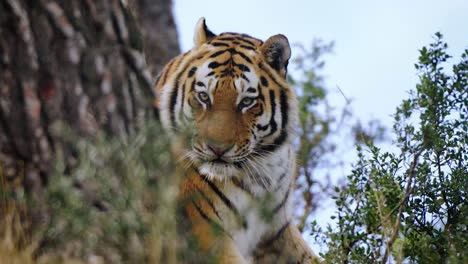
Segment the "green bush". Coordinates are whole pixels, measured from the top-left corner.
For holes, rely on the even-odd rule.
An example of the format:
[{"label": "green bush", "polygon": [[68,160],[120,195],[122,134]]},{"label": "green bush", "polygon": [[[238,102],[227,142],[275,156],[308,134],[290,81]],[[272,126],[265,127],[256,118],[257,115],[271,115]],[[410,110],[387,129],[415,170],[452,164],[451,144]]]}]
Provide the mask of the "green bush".
[{"label": "green bush", "polygon": [[399,151],[383,151],[370,142],[364,146],[357,146],[358,158],[344,188],[336,188],[334,197],[337,208],[336,214],[331,217],[337,224],[320,227],[314,221],[312,228],[315,240],[329,248],[322,256],[331,263],[372,263],[393,261],[399,263],[468,263],[467,251],[468,247],[468,205],[466,201],[468,185],[468,49],[462,54],[461,61],[453,66],[452,75],[448,74],[444,67],[450,57],[446,52],[447,45],[442,39],[442,34],[436,33],[434,43],[420,50],[419,62],[415,66],[421,81],[396,110],[393,129],[396,137],[395,144]]},{"label": "green bush", "polygon": [[[58,163],[48,185],[44,191],[44,200],[37,204],[32,201],[30,208],[36,208],[43,219],[35,230],[39,244],[37,255],[61,256],[62,261],[69,259],[79,259],[89,262],[93,258],[101,259],[106,263],[147,263],[155,252],[162,249],[153,247],[163,247],[164,243],[176,238],[174,217],[176,188],[172,176],[172,164],[167,140],[160,126],[152,123],[147,125],[134,135],[127,138],[111,138],[101,135],[93,139],[81,139],[74,137],[72,132],[59,125],[53,129],[67,142],[76,146],[76,161],[66,164]],[[70,164],[77,164],[71,169]]]}]

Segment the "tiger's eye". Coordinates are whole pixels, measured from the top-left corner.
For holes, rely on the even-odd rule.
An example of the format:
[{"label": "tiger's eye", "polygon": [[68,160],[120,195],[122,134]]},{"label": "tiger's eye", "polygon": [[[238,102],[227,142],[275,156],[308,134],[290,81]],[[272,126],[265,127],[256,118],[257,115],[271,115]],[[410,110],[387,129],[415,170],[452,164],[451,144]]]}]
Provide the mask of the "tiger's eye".
[{"label": "tiger's eye", "polygon": [[199,100],[206,104],[210,102],[209,97],[209,95],[205,92],[199,92],[198,95]]},{"label": "tiger's eye", "polygon": [[250,106],[254,101],[254,99],[253,98],[245,97],[247,98],[243,98],[241,102],[241,104],[243,107]]}]

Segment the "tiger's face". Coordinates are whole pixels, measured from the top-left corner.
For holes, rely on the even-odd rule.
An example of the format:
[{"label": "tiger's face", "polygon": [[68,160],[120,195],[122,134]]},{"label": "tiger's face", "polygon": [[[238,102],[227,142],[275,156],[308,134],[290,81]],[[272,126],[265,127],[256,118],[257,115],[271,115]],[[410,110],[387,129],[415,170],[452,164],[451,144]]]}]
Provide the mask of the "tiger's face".
[{"label": "tiger's face", "polygon": [[[225,51],[225,53],[203,63],[195,75],[193,90],[189,94],[188,102],[192,110],[195,132],[191,144],[192,157],[200,164],[199,169],[201,173],[214,177],[217,175],[232,176],[248,164],[249,160],[256,156],[260,157],[263,152],[258,147],[261,142],[257,125],[261,122],[265,107],[265,102],[258,85],[259,81],[255,69],[249,69],[247,65],[241,70],[235,65],[237,60],[242,61],[235,52]],[[230,61],[234,62],[221,65],[223,61]]]},{"label": "tiger's face", "polygon": [[201,174],[214,178],[222,178],[235,176],[243,173],[254,174],[262,169],[263,163],[267,156],[283,144],[290,142],[294,130],[296,111],[295,95],[285,82],[286,66],[291,53],[287,39],[281,35],[274,36],[265,42],[242,34],[228,33],[215,35],[208,30],[202,19],[197,26],[194,49],[174,60],[167,70],[173,73],[163,73],[161,78],[167,78],[166,83],[158,82],[161,92],[160,107],[161,119],[166,128],[177,134],[181,127],[189,127],[193,129],[190,139],[184,146],[183,160],[190,165],[195,165]]}]

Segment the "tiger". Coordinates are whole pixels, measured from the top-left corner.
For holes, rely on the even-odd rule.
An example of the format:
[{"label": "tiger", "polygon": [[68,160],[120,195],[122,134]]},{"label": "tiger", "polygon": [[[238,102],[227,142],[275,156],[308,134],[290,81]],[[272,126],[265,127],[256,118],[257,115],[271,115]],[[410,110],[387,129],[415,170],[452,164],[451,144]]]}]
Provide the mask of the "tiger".
[{"label": "tiger", "polygon": [[196,241],[198,253],[215,260],[214,263],[316,263],[320,261],[302,237],[300,232],[293,222],[291,200],[296,174],[296,160],[294,142],[297,136],[298,116],[298,102],[294,91],[286,81],[288,62],[291,56],[291,49],[287,38],[280,34],[272,36],[265,41],[243,34],[226,32],[216,35],[206,26],[205,19],[201,18],[195,26],[194,46],[191,50],[172,59],[163,69],[156,79],[156,97],[155,104],[164,130],[170,135],[173,155],[181,175],[178,190],[177,204],[181,215],[189,227],[189,231]]}]

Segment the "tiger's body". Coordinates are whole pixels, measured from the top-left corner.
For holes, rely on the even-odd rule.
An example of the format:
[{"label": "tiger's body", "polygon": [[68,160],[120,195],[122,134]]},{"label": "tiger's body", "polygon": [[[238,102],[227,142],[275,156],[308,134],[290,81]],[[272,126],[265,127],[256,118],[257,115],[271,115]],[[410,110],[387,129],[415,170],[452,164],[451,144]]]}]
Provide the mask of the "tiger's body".
[{"label": "tiger's body", "polygon": [[[206,26],[203,18],[196,26],[195,46],[192,50],[175,58],[164,68],[156,83],[158,99],[157,103],[162,124],[172,137],[173,152],[180,164],[179,168],[182,178],[180,183],[178,203],[202,252],[208,257],[213,257],[218,263],[310,263],[318,261],[292,222],[290,198],[293,190],[296,163],[293,142],[295,138],[298,118],[296,96],[285,80],[287,63],[290,56],[289,43],[283,35],[276,35],[264,42],[243,34],[229,33],[214,35]],[[189,136],[183,133],[188,127],[191,132]]]}]

